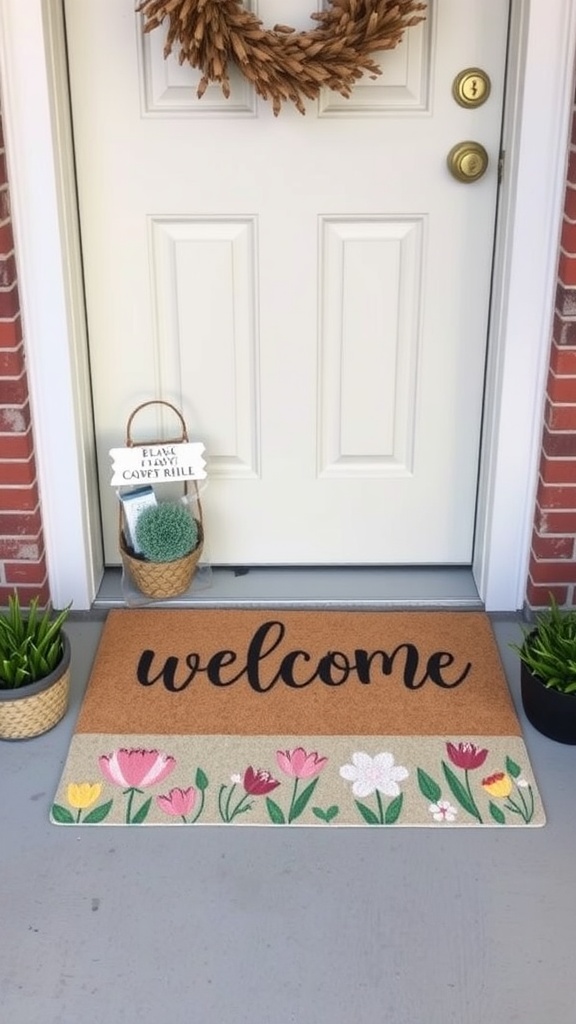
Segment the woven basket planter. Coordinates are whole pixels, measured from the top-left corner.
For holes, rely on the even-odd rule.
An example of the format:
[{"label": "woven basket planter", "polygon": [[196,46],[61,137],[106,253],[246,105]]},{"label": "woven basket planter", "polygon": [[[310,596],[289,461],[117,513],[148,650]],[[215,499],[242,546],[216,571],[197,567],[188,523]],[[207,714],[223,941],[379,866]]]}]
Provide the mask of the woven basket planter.
[{"label": "woven basket planter", "polygon": [[55,670],[47,676],[30,685],[14,689],[0,689],[0,740],[16,740],[36,737],[53,728],[63,717],[67,709],[69,701],[71,646],[67,634],[62,633],[64,651],[62,660]]},{"label": "woven basket planter", "polygon": [[203,531],[201,522],[197,520],[199,542],[194,550],[180,559],[161,563],[149,561],[131,554],[127,547],[123,533],[120,534],[119,546],[124,568],[140,591],[151,598],[160,599],[177,596],[185,592],[190,586],[202,552],[203,544]]}]

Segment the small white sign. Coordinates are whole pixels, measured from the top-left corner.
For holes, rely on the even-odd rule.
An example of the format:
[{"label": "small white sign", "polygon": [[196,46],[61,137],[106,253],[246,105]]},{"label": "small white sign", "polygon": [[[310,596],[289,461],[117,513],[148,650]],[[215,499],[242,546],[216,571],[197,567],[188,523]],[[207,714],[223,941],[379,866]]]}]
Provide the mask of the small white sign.
[{"label": "small white sign", "polygon": [[110,449],[112,461],[112,486],[129,486],[141,483],[155,484],[172,482],[181,480],[206,479],[206,463],[203,457],[205,447],[202,442],[194,443],[178,443],[154,444]]}]

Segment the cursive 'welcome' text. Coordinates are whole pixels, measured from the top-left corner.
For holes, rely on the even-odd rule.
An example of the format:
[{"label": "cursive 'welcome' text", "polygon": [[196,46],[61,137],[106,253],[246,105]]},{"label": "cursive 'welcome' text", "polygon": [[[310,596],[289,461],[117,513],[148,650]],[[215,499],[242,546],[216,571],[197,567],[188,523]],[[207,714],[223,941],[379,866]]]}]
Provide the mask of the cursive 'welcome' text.
[{"label": "cursive 'welcome' text", "polygon": [[168,656],[160,668],[154,666],[156,652],[150,648],[142,651],[137,668],[137,680],[143,687],[161,683],[169,691],[175,693],[185,690],[196,678],[204,676],[215,687],[228,687],[245,679],[253,690],[259,693],[270,692],[279,682],[295,689],[301,689],[318,682],[335,688],[353,680],[366,686],[385,676],[397,676],[409,690],[418,690],[428,681],[444,689],[452,689],[462,684],[471,670],[471,662],[456,668],[454,655],[446,651],[434,651],[424,662],[416,645],[407,641],[388,651],[381,649],[371,651],[356,647],[351,655],[339,650],[330,650],[315,659],[304,649],[285,650],[286,628],[281,622],[272,620],[262,624],[255,632],[243,657],[231,649],[218,650],[203,661],[197,652],[190,652],[183,658]]}]

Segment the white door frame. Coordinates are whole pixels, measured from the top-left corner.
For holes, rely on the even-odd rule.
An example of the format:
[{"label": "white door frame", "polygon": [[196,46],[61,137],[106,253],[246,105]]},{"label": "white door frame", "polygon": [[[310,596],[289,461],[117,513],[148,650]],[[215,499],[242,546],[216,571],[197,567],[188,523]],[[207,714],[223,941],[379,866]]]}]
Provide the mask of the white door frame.
[{"label": "white door frame", "polygon": [[[103,570],[80,255],[60,0],[0,0],[0,81],[30,391],[50,590],[57,608],[72,600],[77,611],[91,607]],[[506,157],[497,236],[495,284],[490,334],[486,405],[479,491],[477,538],[473,566],[477,588],[488,610],[513,611],[523,606],[541,437],[541,423],[556,281],[556,270],[574,85],[574,40],[576,36],[576,0],[512,0],[512,31],[504,142]]]}]

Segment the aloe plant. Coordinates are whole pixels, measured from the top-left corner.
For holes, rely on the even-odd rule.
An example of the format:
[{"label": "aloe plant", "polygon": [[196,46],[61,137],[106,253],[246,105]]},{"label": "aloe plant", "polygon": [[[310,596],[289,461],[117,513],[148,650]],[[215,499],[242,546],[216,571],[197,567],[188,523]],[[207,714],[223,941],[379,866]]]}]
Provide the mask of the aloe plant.
[{"label": "aloe plant", "polygon": [[576,609],[560,610],[555,600],[551,598],[550,607],[536,615],[535,624],[529,629],[525,629],[523,642],[519,645],[515,644],[511,645],[527,668],[542,681],[545,686],[568,694],[576,694]]},{"label": "aloe plant", "polygon": [[14,689],[23,687],[47,676],[57,667],[63,656],[62,626],[68,615],[71,606],[66,607],[55,618],[50,607],[40,611],[38,598],[33,598],[27,610],[22,609],[17,592],[9,598],[8,611],[0,615],[0,689]]}]

